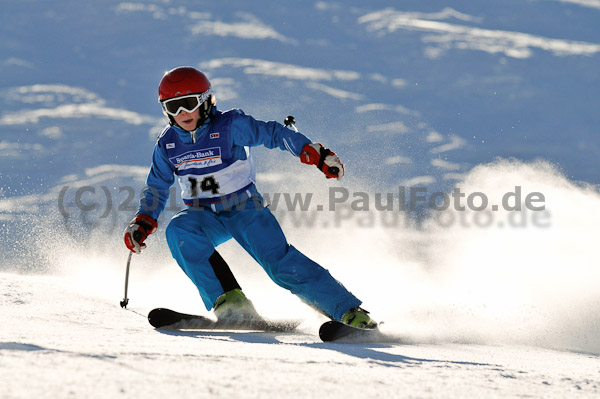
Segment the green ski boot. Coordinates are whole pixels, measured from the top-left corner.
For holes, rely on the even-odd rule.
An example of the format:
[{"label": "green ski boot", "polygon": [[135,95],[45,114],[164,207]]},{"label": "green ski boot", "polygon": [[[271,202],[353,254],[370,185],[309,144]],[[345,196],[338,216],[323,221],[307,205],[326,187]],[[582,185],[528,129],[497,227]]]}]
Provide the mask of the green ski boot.
[{"label": "green ski boot", "polygon": [[345,313],[342,317],[341,322],[350,326],[360,328],[367,329],[371,329],[377,327],[377,323],[369,317],[369,312],[359,307],[350,310]]},{"label": "green ski boot", "polygon": [[224,293],[218,297],[213,308],[214,313],[219,321],[222,322],[234,324],[240,324],[257,322],[263,320],[256,311],[252,303],[244,294],[240,289],[235,289]]}]

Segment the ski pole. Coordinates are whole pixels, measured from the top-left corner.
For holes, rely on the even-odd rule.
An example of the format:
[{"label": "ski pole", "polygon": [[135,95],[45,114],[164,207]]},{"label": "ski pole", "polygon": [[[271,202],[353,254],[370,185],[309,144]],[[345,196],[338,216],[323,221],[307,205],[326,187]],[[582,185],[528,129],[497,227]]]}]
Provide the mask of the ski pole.
[{"label": "ski pole", "polygon": [[128,284],[130,265],[133,252],[130,251],[128,257],[126,268],[125,283],[125,287],[124,298],[121,302],[120,300],[120,306],[125,309],[127,305],[129,300],[127,296],[128,294]]},{"label": "ski pole", "polygon": [[[284,122],[285,126],[289,127],[296,132],[298,132],[298,130],[295,126],[296,121],[294,117],[295,116],[289,115],[285,118]],[[328,172],[334,175],[338,175],[339,173],[339,168],[337,167],[328,167]]]}]

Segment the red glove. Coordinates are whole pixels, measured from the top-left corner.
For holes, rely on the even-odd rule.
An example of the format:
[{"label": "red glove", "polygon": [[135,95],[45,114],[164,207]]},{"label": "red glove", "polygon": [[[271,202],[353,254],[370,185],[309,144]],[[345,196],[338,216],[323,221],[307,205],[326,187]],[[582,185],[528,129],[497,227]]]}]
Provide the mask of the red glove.
[{"label": "red glove", "polygon": [[344,167],[339,158],[335,153],[325,148],[319,143],[309,143],[304,146],[300,155],[300,159],[302,163],[314,165],[325,174],[327,178],[336,178],[340,181],[344,175]]},{"label": "red glove", "polygon": [[138,214],[130,223],[124,232],[124,242],[128,249],[135,253],[139,254],[142,249],[146,248],[144,241],[148,236],[157,230],[157,222],[150,216],[143,214]]}]

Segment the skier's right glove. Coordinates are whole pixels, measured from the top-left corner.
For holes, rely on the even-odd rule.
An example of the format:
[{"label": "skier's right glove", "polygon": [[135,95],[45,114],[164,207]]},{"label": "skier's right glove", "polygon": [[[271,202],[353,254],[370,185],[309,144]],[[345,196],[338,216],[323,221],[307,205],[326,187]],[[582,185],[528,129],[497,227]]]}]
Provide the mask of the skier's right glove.
[{"label": "skier's right glove", "polygon": [[146,244],[144,242],[146,238],[157,230],[157,222],[150,216],[143,214],[138,214],[129,224],[129,225],[124,232],[124,242],[128,249],[135,253],[139,254],[142,249],[146,248]]}]

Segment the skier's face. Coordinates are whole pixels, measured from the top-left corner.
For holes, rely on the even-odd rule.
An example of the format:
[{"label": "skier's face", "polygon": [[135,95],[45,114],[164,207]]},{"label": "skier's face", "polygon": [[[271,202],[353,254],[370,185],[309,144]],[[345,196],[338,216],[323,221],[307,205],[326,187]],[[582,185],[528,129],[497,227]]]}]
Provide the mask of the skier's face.
[{"label": "skier's face", "polygon": [[186,110],[181,110],[178,114],[174,116],[175,121],[179,126],[188,131],[194,131],[200,118],[199,112],[201,110],[197,109],[189,114]]}]

